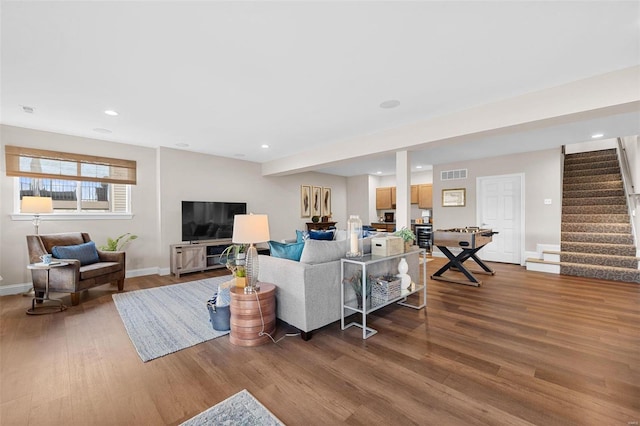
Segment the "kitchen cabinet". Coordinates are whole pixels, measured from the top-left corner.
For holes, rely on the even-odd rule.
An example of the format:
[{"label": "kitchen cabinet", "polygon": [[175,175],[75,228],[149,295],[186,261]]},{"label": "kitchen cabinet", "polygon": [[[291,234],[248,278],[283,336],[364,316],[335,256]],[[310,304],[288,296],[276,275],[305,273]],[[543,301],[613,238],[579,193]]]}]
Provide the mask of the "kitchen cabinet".
[{"label": "kitchen cabinet", "polygon": [[411,199],[410,203],[413,204],[418,204],[419,196],[419,186],[417,185],[411,185],[410,190],[410,199]]},{"label": "kitchen cabinet", "polygon": [[418,187],[418,207],[424,209],[429,209],[433,208],[433,199],[432,184],[419,184]]},{"label": "kitchen cabinet", "polygon": [[376,210],[389,209],[394,209],[396,200],[395,199],[395,187],[381,187],[376,189]]}]

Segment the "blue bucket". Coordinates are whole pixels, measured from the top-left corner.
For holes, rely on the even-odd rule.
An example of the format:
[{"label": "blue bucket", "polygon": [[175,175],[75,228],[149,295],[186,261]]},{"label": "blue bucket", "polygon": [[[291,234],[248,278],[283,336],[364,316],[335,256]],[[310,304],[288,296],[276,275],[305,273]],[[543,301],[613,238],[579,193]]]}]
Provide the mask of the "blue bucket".
[{"label": "blue bucket", "polygon": [[215,302],[209,301],[207,305],[210,317],[210,321],[214,330],[219,331],[230,331],[230,305],[222,306],[216,306]]}]

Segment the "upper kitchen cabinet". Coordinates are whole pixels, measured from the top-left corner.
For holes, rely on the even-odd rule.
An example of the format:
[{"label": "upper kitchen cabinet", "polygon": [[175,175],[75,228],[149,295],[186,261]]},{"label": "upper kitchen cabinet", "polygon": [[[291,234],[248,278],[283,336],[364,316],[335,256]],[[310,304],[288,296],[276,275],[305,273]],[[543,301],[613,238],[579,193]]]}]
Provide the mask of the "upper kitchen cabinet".
[{"label": "upper kitchen cabinet", "polygon": [[433,208],[433,197],[432,184],[419,184],[418,187],[418,207],[422,209],[429,209]]},{"label": "upper kitchen cabinet", "polygon": [[419,196],[419,186],[417,185],[411,185],[410,190],[410,196],[411,200],[410,203],[413,204],[418,204]]},{"label": "upper kitchen cabinet", "polygon": [[396,202],[396,194],[395,187],[381,187],[376,189],[376,210],[389,209],[394,209]]}]

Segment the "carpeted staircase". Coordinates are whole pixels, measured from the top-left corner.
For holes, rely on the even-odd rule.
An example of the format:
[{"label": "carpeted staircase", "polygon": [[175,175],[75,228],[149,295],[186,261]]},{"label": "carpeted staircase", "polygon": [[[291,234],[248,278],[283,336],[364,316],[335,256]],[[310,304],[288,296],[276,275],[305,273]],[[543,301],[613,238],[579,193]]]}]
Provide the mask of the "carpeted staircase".
[{"label": "carpeted staircase", "polygon": [[563,195],[560,262],[560,273],[566,275],[589,277],[608,280],[640,283],[640,272],[630,222],[616,150],[611,149],[566,155],[564,162]]}]

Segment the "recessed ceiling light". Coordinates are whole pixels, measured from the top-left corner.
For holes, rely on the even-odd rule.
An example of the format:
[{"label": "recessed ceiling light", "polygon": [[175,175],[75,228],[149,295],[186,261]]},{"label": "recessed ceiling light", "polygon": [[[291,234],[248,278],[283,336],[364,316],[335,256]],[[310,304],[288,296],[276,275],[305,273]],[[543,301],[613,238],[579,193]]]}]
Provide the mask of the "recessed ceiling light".
[{"label": "recessed ceiling light", "polygon": [[382,171],[377,171],[376,174],[382,174]]},{"label": "recessed ceiling light", "polygon": [[180,143],[176,143],[175,146],[180,147],[182,148],[190,146],[189,145],[189,144],[181,142]]},{"label": "recessed ceiling light", "polygon": [[601,138],[605,135],[602,133],[596,133],[591,136],[594,139]]},{"label": "recessed ceiling light", "polygon": [[29,106],[23,105],[22,108],[25,113],[33,114],[32,113],[34,112],[34,108]]},{"label": "recessed ceiling light", "polygon": [[112,131],[108,129],[102,128],[95,128],[92,130],[98,133],[107,134],[112,133]]},{"label": "recessed ceiling light", "polygon": [[269,148],[269,145],[267,144],[263,144],[262,143],[261,148],[265,149]]},{"label": "recessed ceiling light", "polygon": [[401,103],[397,100],[388,100],[383,102],[379,105],[379,107],[385,109],[390,109],[398,107],[400,104]]},{"label": "recessed ceiling light", "polygon": [[416,169],[422,169],[423,166],[419,165],[418,166],[417,164]]},{"label": "recessed ceiling light", "polygon": [[117,112],[113,110],[106,110],[103,112],[107,115],[112,116],[117,116],[119,115],[118,112]]}]

